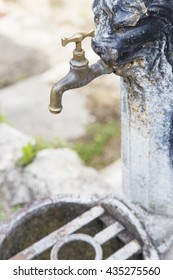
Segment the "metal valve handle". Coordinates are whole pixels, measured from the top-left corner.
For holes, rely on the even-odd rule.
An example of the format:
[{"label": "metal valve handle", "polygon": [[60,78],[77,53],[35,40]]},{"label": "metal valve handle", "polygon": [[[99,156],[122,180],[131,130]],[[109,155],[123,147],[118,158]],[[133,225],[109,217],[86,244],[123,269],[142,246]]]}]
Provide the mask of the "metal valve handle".
[{"label": "metal valve handle", "polygon": [[91,31],[84,33],[86,32],[81,33],[83,32],[76,33],[72,36],[68,38],[64,37],[62,37],[61,42],[62,42],[62,46],[64,47],[69,43],[73,42],[76,43],[76,50],[80,52],[81,50],[82,52],[82,41],[87,37],[94,37],[95,33],[94,29],[90,30]]}]

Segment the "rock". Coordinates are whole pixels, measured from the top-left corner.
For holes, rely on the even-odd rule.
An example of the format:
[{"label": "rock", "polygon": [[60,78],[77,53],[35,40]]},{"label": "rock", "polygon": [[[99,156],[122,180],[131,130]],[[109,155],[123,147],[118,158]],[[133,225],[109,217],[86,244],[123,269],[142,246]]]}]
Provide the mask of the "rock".
[{"label": "rock", "polygon": [[0,136],[1,134],[0,141],[0,172],[1,178],[0,180],[2,180],[2,172],[6,172],[10,169],[14,168],[15,164],[15,161],[21,156],[22,152],[22,147],[28,144],[29,143],[34,143],[34,139],[30,136],[27,135],[20,132],[14,128],[4,123],[0,123]]},{"label": "rock", "polygon": [[33,163],[22,169],[17,168],[12,170],[7,174],[5,182],[5,190],[4,195],[6,200],[12,205],[27,203],[29,203],[34,200],[65,193],[97,195],[105,195],[111,192],[112,188],[106,183],[102,179],[99,175],[99,172],[92,168],[84,166],[76,153],[68,148],[62,149],[47,149],[39,152]]},{"label": "rock", "polygon": [[[4,182],[8,172],[12,172],[12,170],[16,167],[15,163],[22,153],[22,147],[26,145],[30,142],[30,143],[34,143],[34,139],[31,137],[27,135],[20,132],[14,128],[4,123],[0,123],[0,136],[1,134],[0,141],[0,220],[4,220],[5,219],[10,215],[11,211],[8,201],[6,200],[4,194],[9,191],[8,190],[5,185]],[[24,191],[24,188],[23,190],[19,190],[21,191],[21,196]],[[15,196],[15,193],[12,194]]]},{"label": "rock", "polygon": [[16,166],[16,161],[21,155],[22,151],[22,147],[30,143],[34,143],[34,138],[22,133],[6,124],[2,123],[0,125],[0,134],[4,136],[0,138],[0,175],[1,195],[0,193],[1,200],[10,205],[24,204],[33,202],[33,200],[38,200],[46,197],[50,197],[59,194],[67,194],[71,193],[76,194],[84,194],[101,196],[110,193],[116,189],[117,181],[120,183],[120,167],[118,163],[114,164],[100,172],[93,168],[84,166],[76,152],[75,152],[68,148],[58,149],[46,149],[39,152],[33,162],[24,168]]},{"label": "rock", "polygon": [[105,182],[111,187],[112,191],[116,193],[116,192],[120,191],[120,190],[122,186],[122,175],[121,164],[121,160],[118,160],[116,161],[107,167],[103,169],[100,171],[100,175],[104,182]]},{"label": "rock", "polygon": [[11,39],[0,34],[0,47],[3,51],[4,52],[0,52],[0,60],[3,66],[3,67],[0,68],[0,88],[4,87],[17,82],[26,78],[27,77],[41,73],[48,69],[50,66],[49,61],[48,63],[48,58],[46,58],[44,53],[39,52],[38,50],[25,47],[19,45],[11,40]]}]

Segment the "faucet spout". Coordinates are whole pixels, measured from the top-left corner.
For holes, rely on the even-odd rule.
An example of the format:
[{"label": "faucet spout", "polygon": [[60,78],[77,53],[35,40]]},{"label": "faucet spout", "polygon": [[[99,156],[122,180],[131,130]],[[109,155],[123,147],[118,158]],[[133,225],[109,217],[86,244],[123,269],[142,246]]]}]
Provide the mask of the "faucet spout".
[{"label": "faucet spout", "polygon": [[98,77],[105,74],[109,74],[113,72],[113,70],[111,66],[107,65],[101,60],[95,63],[90,66],[88,64],[88,60],[84,58],[83,60],[78,61],[73,58],[70,62],[70,70],[68,74],[61,80],[55,84],[52,88],[50,98],[50,102],[49,109],[51,113],[56,114],[60,113],[62,110],[62,96],[64,92],[71,89],[78,88],[82,87],[88,84],[93,80]]}]

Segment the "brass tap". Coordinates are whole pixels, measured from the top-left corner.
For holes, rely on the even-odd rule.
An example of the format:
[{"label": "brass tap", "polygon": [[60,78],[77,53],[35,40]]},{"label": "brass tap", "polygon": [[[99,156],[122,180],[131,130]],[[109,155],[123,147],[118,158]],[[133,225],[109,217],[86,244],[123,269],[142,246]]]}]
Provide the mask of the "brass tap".
[{"label": "brass tap", "polygon": [[51,113],[57,114],[61,112],[63,107],[62,106],[61,101],[63,93],[68,90],[81,87],[89,83],[94,79],[100,76],[100,75],[112,73],[113,69],[109,66],[105,64],[101,59],[96,63],[88,67],[89,61],[85,57],[85,52],[82,48],[82,42],[85,38],[90,37],[94,37],[94,29],[86,33],[75,33],[72,37],[68,38],[63,37],[61,42],[64,47],[69,43],[73,42],[77,45],[73,53],[73,57],[70,62],[70,70],[68,74],[61,80],[55,84],[52,88],[50,98],[50,102],[49,109]]},{"label": "brass tap", "polygon": [[90,37],[94,37],[95,33],[94,29],[92,29],[92,30],[86,33],[77,33],[75,34],[71,37],[70,38],[62,37],[61,42],[62,42],[62,46],[64,47],[69,43],[75,42],[74,43],[76,44],[76,48],[73,52],[73,59],[80,61],[85,59],[85,52],[82,48],[82,42],[85,38]]}]

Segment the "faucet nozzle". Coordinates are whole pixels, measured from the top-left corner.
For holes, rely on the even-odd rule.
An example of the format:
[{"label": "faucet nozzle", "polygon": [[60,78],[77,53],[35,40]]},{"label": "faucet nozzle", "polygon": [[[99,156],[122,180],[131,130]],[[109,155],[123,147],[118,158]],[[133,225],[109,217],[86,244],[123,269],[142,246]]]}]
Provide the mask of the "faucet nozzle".
[{"label": "faucet nozzle", "polygon": [[63,108],[62,106],[59,108],[55,108],[54,106],[54,108],[49,105],[49,107],[48,107],[50,112],[54,114],[58,114],[61,113],[61,112]]},{"label": "faucet nozzle", "polygon": [[51,95],[50,102],[49,108],[48,106],[50,112],[54,114],[58,114],[61,113],[61,112],[63,108],[62,104],[61,103],[62,96],[63,92],[59,91],[57,87],[55,86],[57,85],[54,85],[51,91]]}]

